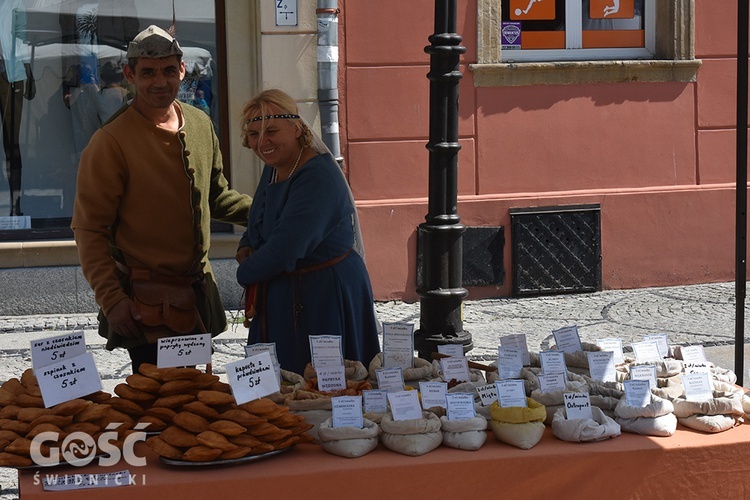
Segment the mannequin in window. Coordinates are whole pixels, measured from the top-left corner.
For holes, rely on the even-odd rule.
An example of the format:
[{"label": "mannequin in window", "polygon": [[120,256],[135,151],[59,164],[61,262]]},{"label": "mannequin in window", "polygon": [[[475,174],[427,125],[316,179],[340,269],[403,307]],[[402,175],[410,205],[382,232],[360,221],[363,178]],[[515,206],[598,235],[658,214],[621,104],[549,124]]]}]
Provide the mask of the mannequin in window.
[{"label": "mannequin in window", "polygon": [[2,120],[2,129],[5,160],[5,168],[10,190],[10,216],[22,216],[20,205],[21,191],[22,165],[20,150],[20,129],[24,98],[30,101],[35,95],[36,89],[30,63],[30,47],[24,43],[26,31],[25,7],[21,0],[0,0],[0,116]]}]

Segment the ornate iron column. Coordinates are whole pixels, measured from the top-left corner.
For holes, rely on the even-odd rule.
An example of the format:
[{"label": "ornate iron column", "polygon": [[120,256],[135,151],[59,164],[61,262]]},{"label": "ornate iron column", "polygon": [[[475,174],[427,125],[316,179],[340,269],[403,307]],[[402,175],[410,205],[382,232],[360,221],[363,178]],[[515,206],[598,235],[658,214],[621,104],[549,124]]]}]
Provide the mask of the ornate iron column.
[{"label": "ornate iron column", "polygon": [[420,326],[415,335],[415,347],[420,357],[428,359],[440,344],[461,344],[465,353],[473,347],[471,335],[463,330],[462,313],[462,300],[468,296],[468,291],[462,287],[462,236],[465,230],[457,213],[457,157],[460,146],[458,142],[458,94],[459,82],[462,77],[459,66],[460,55],[467,49],[460,45],[462,38],[456,32],[457,0],[435,0],[435,33],[429,37],[430,45],[424,48],[430,56],[430,70],[427,76],[430,81],[430,104],[429,141],[426,147],[429,151],[429,205],[425,223],[421,224],[422,280],[417,290],[420,297]]}]

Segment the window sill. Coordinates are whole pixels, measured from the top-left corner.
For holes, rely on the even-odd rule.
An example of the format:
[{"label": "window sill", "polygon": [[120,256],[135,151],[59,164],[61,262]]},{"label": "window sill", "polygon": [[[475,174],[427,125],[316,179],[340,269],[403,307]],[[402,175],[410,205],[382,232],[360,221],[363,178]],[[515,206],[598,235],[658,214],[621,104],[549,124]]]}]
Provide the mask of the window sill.
[{"label": "window sill", "polygon": [[623,60],[617,61],[543,62],[485,64],[471,64],[468,68],[472,71],[475,87],[489,87],[535,85],[556,85],[590,83],[643,82],[696,82],[698,69],[702,63],[698,58],[688,60]]}]

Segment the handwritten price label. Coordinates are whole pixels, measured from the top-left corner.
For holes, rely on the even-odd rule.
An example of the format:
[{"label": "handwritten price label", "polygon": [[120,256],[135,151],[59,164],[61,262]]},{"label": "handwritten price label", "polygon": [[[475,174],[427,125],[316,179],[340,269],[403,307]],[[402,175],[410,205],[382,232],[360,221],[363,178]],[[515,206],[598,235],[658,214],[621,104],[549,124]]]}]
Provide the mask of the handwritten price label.
[{"label": "handwritten price label", "polygon": [[211,334],[198,334],[196,335],[178,336],[159,339],[157,350],[157,364],[158,368],[176,367],[185,366],[192,366],[211,363]]}]

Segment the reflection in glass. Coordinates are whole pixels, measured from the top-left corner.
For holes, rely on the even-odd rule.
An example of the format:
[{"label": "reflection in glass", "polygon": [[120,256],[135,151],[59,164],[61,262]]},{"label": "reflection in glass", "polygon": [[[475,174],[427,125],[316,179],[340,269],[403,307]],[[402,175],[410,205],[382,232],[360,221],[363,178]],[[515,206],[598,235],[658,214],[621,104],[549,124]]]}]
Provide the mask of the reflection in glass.
[{"label": "reflection in glass", "polygon": [[[139,31],[154,23],[166,29],[174,22],[176,35],[185,52],[187,75],[178,95],[180,100],[203,109],[217,123],[219,115],[215,105],[217,83],[213,67],[216,56],[215,6],[211,0],[176,0],[172,2],[157,2],[150,0],[26,0],[23,6],[14,9],[10,4],[20,4],[25,0],[0,0],[0,43],[4,47],[9,33],[18,33],[15,46],[22,48],[26,56],[36,82],[36,97],[31,101],[15,107],[16,141],[3,139],[3,143],[15,144],[13,173],[19,171],[23,159],[23,181],[16,190],[10,185],[0,187],[0,216],[8,215],[13,204],[12,197],[17,196],[22,203],[24,215],[31,215],[33,227],[68,227],[72,216],[78,162],[82,151],[93,133],[133,96],[122,72],[127,44]],[[26,72],[18,86],[26,92]],[[0,94],[4,80],[0,75]]]}]

